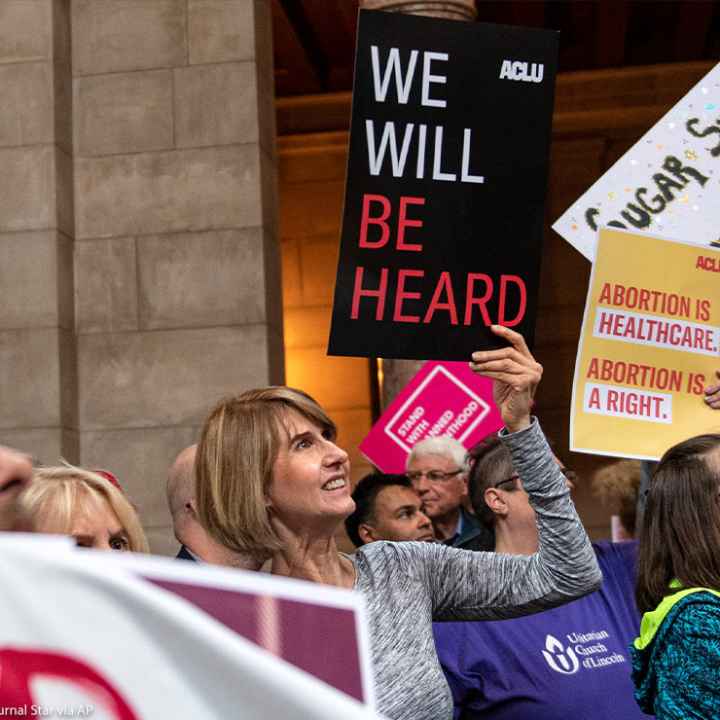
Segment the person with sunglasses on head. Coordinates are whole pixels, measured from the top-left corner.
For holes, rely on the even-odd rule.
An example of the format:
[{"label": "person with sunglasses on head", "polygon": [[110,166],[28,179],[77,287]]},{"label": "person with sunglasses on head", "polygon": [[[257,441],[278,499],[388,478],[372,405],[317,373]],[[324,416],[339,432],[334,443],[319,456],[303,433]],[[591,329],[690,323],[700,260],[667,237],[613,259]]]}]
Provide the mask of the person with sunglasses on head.
[{"label": "person with sunglasses on head", "polygon": [[467,473],[466,450],[458,440],[449,436],[428,437],[413,446],[406,463],[406,475],[420,498],[424,512],[431,520],[435,536],[438,541],[451,546],[475,550],[490,550],[494,544],[492,532],[483,527],[465,507],[467,500]]},{"label": "person with sunglasses on head", "polygon": [[[439,658],[453,692],[456,718],[499,720],[564,720],[569,717],[635,720],[646,717],[634,702],[628,646],[639,630],[639,616],[633,597],[637,543],[595,543],[593,547],[604,578],[600,590],[573,602],[534,615],[495,622],[458,622],[434,624],[434,632]],[[495,553],[512,556],[528,556],[538,551],[538,514],[539,510],[523,487],[522,468],[516,468],[512,454],[497,436],[490,436],[470,450],[469,495],[479,521],[495,531]],[[576,475],[553,456],[569,491],[575,486]]]}]

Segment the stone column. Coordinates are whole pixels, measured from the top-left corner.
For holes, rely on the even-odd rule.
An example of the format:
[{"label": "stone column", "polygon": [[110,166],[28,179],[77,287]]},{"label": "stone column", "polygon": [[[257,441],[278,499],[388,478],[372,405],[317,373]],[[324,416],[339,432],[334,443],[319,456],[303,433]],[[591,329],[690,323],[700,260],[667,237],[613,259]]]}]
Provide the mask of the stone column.
[{"label": "stone column", "polygon": [[[465,21],[472,21],[476,19],[477,13],[474,0],[361,0],[361,9],[379,10]],[[404,360],[389,360],[382,360],[382,373],[383,379],[381,391],[381,400],[383,409],[387,407],[395,397],[412,378],[422,365],[422,361]]]},{"label": "stone column", "polygon": [[173,548],[164,494],[166,471],[174,454],[197,439],[199,426],[210,407],[223,395],[283,380],[282,307],[277,237],[275,141],[270,0],[74,0],[72,18],[77,234],[75,269],[79,381],[80,454],[83,464],[108,467],[117,472],[139,508],[154,551]]},{"label": "stone column", "polygon": [[75,344],[73,329],[73,198],[69,23],[69,0],[4,0],[0,5],[0,169],[0,432],[0,442],[27,450],[44,463],[56,463],[61,456],[77,462],[78,452]]}]

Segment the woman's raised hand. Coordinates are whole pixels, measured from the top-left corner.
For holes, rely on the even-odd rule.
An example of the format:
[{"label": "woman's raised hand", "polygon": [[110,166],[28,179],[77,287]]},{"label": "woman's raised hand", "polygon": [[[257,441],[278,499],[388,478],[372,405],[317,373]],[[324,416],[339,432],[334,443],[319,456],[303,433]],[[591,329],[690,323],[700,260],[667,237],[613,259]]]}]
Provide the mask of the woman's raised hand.
[{"label": "woman's raised hand", "polygon": [[490,328],[494,334],[508,341],[511,346],[494,350],[476,352],[472,354],[471,370],[479,374],[493,379],[493,389],[494,399],[500,411],[504,423],[508,431],[515,432],[530,425],[530,412],[535,391],[542,375],[543,367],[535,361],[526,344],[523,336],[503,326],[494,325]]}]

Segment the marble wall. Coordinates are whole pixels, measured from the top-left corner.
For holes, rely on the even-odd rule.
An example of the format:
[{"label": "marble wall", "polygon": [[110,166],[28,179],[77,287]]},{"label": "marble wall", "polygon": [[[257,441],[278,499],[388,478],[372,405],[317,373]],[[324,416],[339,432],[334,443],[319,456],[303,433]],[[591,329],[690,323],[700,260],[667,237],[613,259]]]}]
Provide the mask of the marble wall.
[{"label": "marble wall", "polygon": [[0,4],[0,86],[11,89],[0,110],[0,285],[15,298],[0,308],[0,442],[21,447],[52,463],[61,455],[69,460],[113,469],[137,505],[155,551],[170,552],[174,546],[164,499],[165,471],[177,451],[194,441],[206,410],[222,395],[285,379],[279,246],[277,240],[277,194],[270,0],[10,0]]}]

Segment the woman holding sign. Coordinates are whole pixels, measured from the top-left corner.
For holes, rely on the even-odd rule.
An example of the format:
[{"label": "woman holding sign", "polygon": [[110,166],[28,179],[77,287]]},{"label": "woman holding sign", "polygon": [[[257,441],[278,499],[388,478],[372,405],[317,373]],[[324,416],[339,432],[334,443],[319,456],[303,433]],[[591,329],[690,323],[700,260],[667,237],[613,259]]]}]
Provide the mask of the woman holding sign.
[{"label": "woman holding sign", "polygon": [[695,437],[677,444],[666,452],[655,470],[649,487],[641,532],[638,562],[637,605],[643,615],[640,635],[632,647],[635,695],[642,711],[656,715],[659,720],[720,718],[720,435],[712,434]]},{"label": "woman holding sign", "polygon": [[531,402],[542,372],[520,335],[506,328],[494,327],[494,332],[511,344],[505,349],[474,353],[471,368],[495,380],[495,397],[506,426],[502,433],[537,514],[539,549],[533,556],[511,556],[461,550],[438,544],[377,542],[361,547],[353,557],[338,552],[335,536],[343,521],[353,510],[347,454],[335,444],[336,429],[323,410],[306,394],[283,386],[254,390],[220,403],[205,422],[197,454],[197,497],[201,521],[214,537],[231,549],[272,559],[272,573],[353,589],[363,594],[367,607],[378,710],[392,720],[452,718],[452,698],[436,656],[431,626],[433,621],[497,619],[535,612],[570,600],[598,588],[601,578],[591,546],[578,518],[564,480],[536,420],[530,418]]}]

